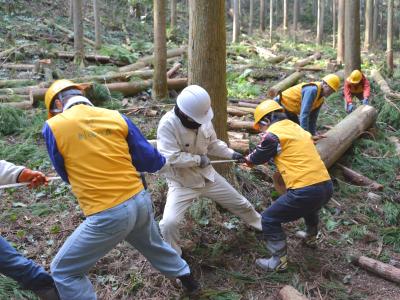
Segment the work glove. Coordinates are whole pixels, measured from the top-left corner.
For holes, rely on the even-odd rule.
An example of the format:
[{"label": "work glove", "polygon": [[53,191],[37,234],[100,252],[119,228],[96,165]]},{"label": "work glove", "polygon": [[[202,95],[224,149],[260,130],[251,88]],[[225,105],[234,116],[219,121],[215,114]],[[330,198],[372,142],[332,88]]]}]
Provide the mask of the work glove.
[{"label": "work glove", "polygon": [[347,113],[351,113],[354,109],[353,104],[351,103],[347,103],[346,106],[346,111]]},{"label": "work glove", "polygon": [[202,168],[204,168],[210,165],[210,159],[206,156],[208,155],[200,155],[201,160],[200,161],[199,167]]},{"label": "work glove", "polygon": [[245,163],[246,161],[245,157],[240,153],[236,152],[234,152],[232,156],[232,159],[237,161],[239,163]]},{"label": "work glove", "polygon": [[368,98],[364,98],[362,101],[363,106],[364,105],[368,105],[369,103]]},{"label": "work glove", "polygon": [[31,183],[27,186],[30,188],[35,188],[41,185],[46,185],[48,184],[48,180],[46,176],[42,173],[37,171],[33,171],[27,168],[24,168],[18,177],[17,182],[21,183],[24,182],[29,182]]}]

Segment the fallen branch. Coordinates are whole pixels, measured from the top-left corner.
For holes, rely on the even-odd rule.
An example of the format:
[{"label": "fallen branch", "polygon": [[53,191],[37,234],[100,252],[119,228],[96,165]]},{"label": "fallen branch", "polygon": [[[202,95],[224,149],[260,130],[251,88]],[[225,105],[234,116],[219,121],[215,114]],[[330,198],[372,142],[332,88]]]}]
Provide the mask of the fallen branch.
[{"label": "fallen branch", "polygon": [[293,287],[289,285],[285,285],[279,292],[279,298],[282,300],[307,300],[307,298]]},{"label": "fallen branch", "polygon": [[19,50],[26,47],[34,46],[36,44],[25,44],[23,45],[11,48],[7,50],[3,50],[5,51],[0,52],[0,58],[8,56],[15,51]]},{"label": "fallen branch", "polygon": [[361,174],[360,174],[353,170],[341,164],[337,163],[336,165],[338,165],[341,169],[343,173],[343,175],[346,179],[355,184],[362,186],[368,186],[370,189],[375,190],[383,190],[384,186],[368,178]]},{"label": "fallen branch", "polygon": [[[149,56],[146,56],[142,58],[139,59],[136,63],[132,64],[122,67],[119,68],[119,72],[124,72],[137,70],[145,67],[153,63],[154,57],[153,55]],[[167,51],[167,58],[169,58],[179,56],[183,54],[187,51],[187,47],[182,47],[180,48],[172,49]]]},{"label": "fallen branch", "polygon": [[352,262],[369,271],[379,276],[394,282],[399,283],[400,283],[400,269],[390,265],[373,259],[365,256],[359,256],[361,257],[356,257],[352,259]]},{"label": "fallen branch", "polygon": [[295,72],[289,76],[269,89],[268,94],[269,97],[274,97],[278,95],[281,92],[294,85],[303,75],[303,73],[301,72]]},{"label": "fallen branch", "polygon": [[319,52],[317,52],[312,55],[304,59],[300,60],[295,63],[295,67],[302,67],[312,62],[314,62],[314,60],[319,60],[321,57],[321,53]]},{"label": "fallen branch", "polygon": [[[43,22],[48,25],[51,26],[53,26],[63,32],[68,34],[69,35],[74,36],[74,32],[54,22],[51,22],[47,20],[44,20]],[[85,37],[83,37],[83,40],[87,43],[94,47],[95,46],[95,42],[92,40]]]}]

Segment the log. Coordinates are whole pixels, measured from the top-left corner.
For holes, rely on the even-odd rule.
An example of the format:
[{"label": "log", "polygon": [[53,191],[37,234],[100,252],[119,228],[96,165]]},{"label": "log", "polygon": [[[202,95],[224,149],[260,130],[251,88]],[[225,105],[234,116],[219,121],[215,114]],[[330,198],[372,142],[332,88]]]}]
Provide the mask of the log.
[{"label": "log", "polygon": [[307,298],[293,287],[289,285],[286,285],[280,290],[278,295],[281,300],[307,300]]},{"label": "log", "polygon": [[363,105],[358,107],[355,111],[348,115],[340,122],[330,130],[325,133],[326,138],[319,140],[316,147],[321,157],[327,168],[330,168],[344,153],[360,135],[362,133],[373,125],[377,116],[377,112],[374,107],[367,105]]},{"label": "log", "polygon": [[260,47],[256,46],[254,48],[257,54],[262,58],[266,60],[276,57],[276,55],[272,53],[272,51],[265,48]]},{"label": "log", "polygon": [[11,106],[15,108],[24,109],[30,109],[32,108],[32,104],[31,101],[23,101],[21,102],[12,102],[4,103],[0,104],[1,105],[6,105]]},{"label": "log", "polygon": [[1,65],[2,67],[3,68],[17,70],[26,70],[28,71],[36,69],[34,64],[18,64],[10,63],[6,63]]},{"label": "log", "polygon": [[[146,56],[142,58],[139,59],[136,63],[132,64],[122,67],[119,68],[119,72],[125,72],[137,70],[147,66],[153,63],[154,57],[153,55],[149,56]],[[169,58],[179,56],[183,54],[187,51],[187,47],[182,47],[180,48],[172,49],[167,51],[167,58]]]},{"label": "log", "polygon": [[23,86],[36,84],[36,81],[31,79],[11,79],[7,80],[0,80],[0,88],[9,88]]},{"label": "log", "polygon": [[228,118],[228,128],[231,130],[246,130],[254,133],[258,132],[253,127],[253,122],[251,121],[242,121],[234,119]]},{"label": "log", "polygon": [[28,43],[30,44],[25,44],[17,47],[13,47],[11,48],[0,52],[0,58],[8,56],[15,51],[16,51],[23,48],[37,45],[35,44]]},{"label": "log", "polygon": [[253,114],[255,109],[253,108],[242,107],[232,106],[228,106],[227,109],[228,114],[236,116],[242,116],[249,115]]},{"label": "log", "polygon": [[[132,96],[152,86],[152,80],[145,80],[138,82],[122,82],[112,83],[106,84],[106,86],[110,92],[119,92],[126,96]],[[34,106],[39,101],[43,100],[46,92],[48,88],[33,88],[30,92],[30,98]],[[167,80],[168,88],[172,90],[180,90],[187,86],[187,78],[182,78],[178,79],[171,79]]]},{"label": "log", "polygon": [[295,67],[302,67],[312,62],[314,62],[314,60],[319,60],[321,57],[321,53],[319,52],[317,52],[312,55],[304,59],[300,60],[295,63]]},{"label": "log", "polygon": [[241,107],[256,108],[258,105],[258,103],[251,103],[243,101],[239,101],[237,105],[237,106]]},{"label": "log", "polygon": [[180,63],[175,63],[171,69],[167,71],[167,78],[170,78],[181,68],[182,64]]},{"label": "log", "polygon": [[265,60],[269,63],[273,64],[277,64],[283,61],[286,58],[282,55],[278,55],[280,56],[271,57]]},{"label": "log", "polygon": [[[371,75],[374,80],[379,86],[383,93],[387,96],[394,99],[395,100],[400,100],[400,93],[394,92],[392,90],[387,83],[378,70],[372,70],[371,73]],[[390,99],[385,98],[385,100],[389,102],[395,104],[389,100]]]},{"label": "log", "polygon": [[28,95],[31,89],[34,88],[38,88],[38,86],[24,86],[26,87],[8,88],[0,89],[0,95],[8,95],[23,94]]},{"label": "log", "polygon": [[400,284],[400,269],[393,266],[373,259],[365,256],[361,256],[352,259],[353,263],[358,265],[364,269],[365,269],[379,276],[396,283]]},{"label": "log", "polygon": [[[74,36],[74,32],[54,22],[51,22],[47,20],[44,20],[43,22],[48,25],[51,26],[51,25],[63,32],[68,34],[69,35]],[[87,43],[94,47],[95,46],[95,42],[92,40],[85,37],[82,39]]]},{"label": "log", "polygon": [[291,75],[286,78],[269,89],[268,94],[269,97],[274,97],[278,95],[279,93],[292,86],[303,76],[303,73],[298,71],[291,74]]},{"label": "log", "polygon": [[74,82],[89,82],[96,81],[94,82],[104,83],[116,81],[129,81],[129,79],[133,77],[137,77],[143,79],[149,79],[153,77],[154,70],[139,70],[138,71],[134,71],[119,73],[110,73],[103,75],[83,76],[85,77],[83,77],[72,78],[68,79]]},{"label": "log", "polygon": [[361,186],[367,186],[372,190],[383,190],[384,186],[368,178],[361,174],[360,174],[353,170],[341,164],[337,163],[336,165],[338,165],[341,169],[343,173],[343,176],[349,181]]},{"label": "log", "polygon": [[28,101],[30,100],[29,95],[20,95],[14,94],[12,95],[0,95],[0,102],[4,103],[15,102]]},{"label": "log", "polygon": [[[116,60],[112,58],[109,56],[93,54],[85,54],[85,60],[93,62],[96,62],[104,64],[111,63],[119,66],[123,66],[127,64],[126,63],[122,61]],[[73,60],[74,58],[74,53],[62,51],[60,51],[56,53],[56,54],[58,58],[65,59]]]}]

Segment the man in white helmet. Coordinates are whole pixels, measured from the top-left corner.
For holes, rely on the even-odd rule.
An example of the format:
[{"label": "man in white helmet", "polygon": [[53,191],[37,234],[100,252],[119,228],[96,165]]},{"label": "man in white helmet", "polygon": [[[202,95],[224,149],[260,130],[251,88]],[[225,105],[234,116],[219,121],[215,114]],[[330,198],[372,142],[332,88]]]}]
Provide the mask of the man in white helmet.
[{"label": "man in white helmet", "polygon": [[249,201],[235,190],[225,179],[214,170],[207,155],[230,159],[235,159],[240,162],[245,160],[242,155],[229,148],[227,144],[217,138],[215,131],[211,122],[213,115],[210,96],[205,89],[196,85],[190,85],[183,90],[177,99],[177,105],[170,111],[165,114],[160,121],[157,133],[157,147],[159,151],[167,160],[167,167],[162,170],[162,174],[166,177],[169,188],[163,217],[160,223],[161,232],[165,240],[180,254],[183,254],[179,244],[179,236],[178,227],[186,212],[194,200],[200,196],[205,196],[215,201],[228,210],[239,217],[249,225],[261,231],[261,218]]}]

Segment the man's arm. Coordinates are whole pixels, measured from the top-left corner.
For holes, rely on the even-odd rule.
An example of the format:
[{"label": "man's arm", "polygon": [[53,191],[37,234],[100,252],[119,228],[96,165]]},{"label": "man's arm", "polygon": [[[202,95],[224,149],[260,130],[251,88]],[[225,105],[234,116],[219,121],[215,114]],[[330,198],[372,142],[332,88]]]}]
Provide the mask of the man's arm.
[{"label": "man's arm", "polygon": [[369,99],[370,95],[370,83],[368,79],[364,76],[363,85],[363,98],[365,99]]},{"label": "man's arm", "polygon": [[208,146],[208,153],[206,154],[210,155],[223,158],[228,158],[228,159],[232,158],[233,154],[235,151],[229,148],[226,143],[221,140],[218,139],[215,131],[212,125],[210,123],[210,128],[212,131],[210,142]]},{"label": "man's arm", "polygon": [[12,163],[8,162],[4,160],[0,160],[0,185],[4,185],[9,184],[16,183],[20,174],[24,169],[25,167],[21,166],[17,166]]},{"label": "man's arm", "polygon": [[58,174],[65,182],[69,183],[68,175],[65,169],[64,160],[63,156],[61,154],[58,149],[57,144],[52,131],[50,127],[49,127],[47,123],[46,122],[42,130],[42,134],[45,140],[46,145],[49,156],[50,159],[54,168]]},{"label": "man's arm", "polygon": [[263,164],[267,162],[276,155],[280,152],[281,146],[280,148],[280,143],[278,137],[274,134],[273,134],[269,132],[267,133],[266,133],[263,139],[253,152],[248,155],[246,159],[251,163],[256,165]]},{"label": "man's arm", "polygon": [[180,148],[177,141],[174,130],[169,124],[165,122],[160,124],[157,131],[157,147],[160,152],[166,157],[168,165],[175,168],[179,168],[196,167],[200,165],[201,159],[200,155],[198,155],[183,151]]},{"label": "man's arm", "polygon": [[147,140],[142,134],[138,128],[134,125],[130,119],[123,115],[121,115],[127,123],[128,127],[128,134],[126,138],[129,147],[129,151],[131,155],[133,165],[134,165],[137,171],[142,172],[147,172],[152,173],[156,172],[162,168],[165,163],[165,159]]},{"label": "man's arm", "polygon": [[301,103],[300,120],[300,125],[304,130],[309,131],[309,119],[312,106],[315,99],[317,95],[318,90],[316,86],[307,86],[302,89],[302,99]]},{"label": "man's arm", "polygon": [[348,81],[346,79],[344,86],[344,94],[345,100],[347,104],[352,103],[352,97],[350,89],[350,83],[346,82]]}]

